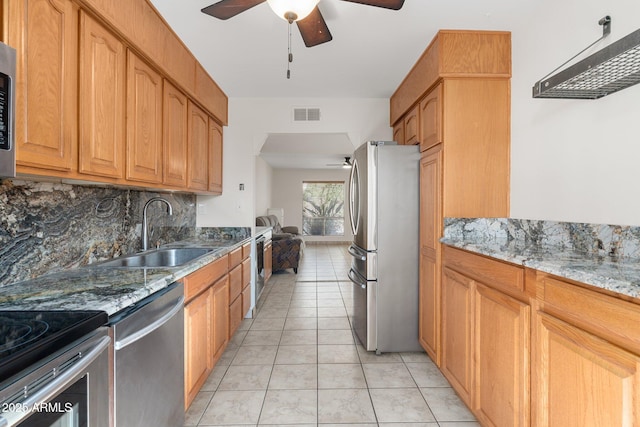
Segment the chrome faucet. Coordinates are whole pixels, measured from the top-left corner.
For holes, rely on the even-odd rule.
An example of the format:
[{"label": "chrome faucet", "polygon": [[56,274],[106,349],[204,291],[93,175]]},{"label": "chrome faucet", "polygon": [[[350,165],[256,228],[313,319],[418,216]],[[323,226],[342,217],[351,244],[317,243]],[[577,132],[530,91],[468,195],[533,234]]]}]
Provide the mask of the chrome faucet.
[{"label": "chrome faucet", "polygon": [[157,201],[165,203],[167,206],[167,211],[168,215],[172,216],[172,207],[169,201],[163,198],[157,197],[153,197],[146,202],[143,209],[143,218],[142,241],[142,250],[145,251],[148,249],[148,234],[147,213],[147,209],[150,204]]}]

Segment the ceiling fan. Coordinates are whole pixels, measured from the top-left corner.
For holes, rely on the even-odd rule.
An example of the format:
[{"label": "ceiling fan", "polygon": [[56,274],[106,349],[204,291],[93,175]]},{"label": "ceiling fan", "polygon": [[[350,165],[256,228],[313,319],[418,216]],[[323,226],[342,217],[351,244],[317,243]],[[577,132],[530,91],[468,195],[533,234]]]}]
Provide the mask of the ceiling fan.
[{"label": "ceiling fan", "polygon": [[341,167],[345,169],[349,169],[352,167],[351,158],[350,156],[345,156],[344,159],[345,159],[344,162],[340,163],[332,164],[328,164],[325,166],[332,167]]},{"label": "ceiling fan", "polygon": [[[306,47],[312,47],[332,40],[332,36],[322,15],[317,6],[320,0],[222,0],[200,10],[204,13],[223,20],[228,19],[266,1],[277,15],[291,23],[296,22]],[[401,9],[405,0],[341,0],[349,2],[395,10]]]}]

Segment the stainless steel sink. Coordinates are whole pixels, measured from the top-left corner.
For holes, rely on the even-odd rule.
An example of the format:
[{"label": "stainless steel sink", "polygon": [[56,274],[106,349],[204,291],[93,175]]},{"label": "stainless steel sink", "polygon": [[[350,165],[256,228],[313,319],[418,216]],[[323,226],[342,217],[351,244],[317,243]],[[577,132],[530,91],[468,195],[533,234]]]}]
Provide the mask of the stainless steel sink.
[{"label": "stainless steel sink", "polygon": [[177,267],[202,256],[212,251],[212,248],[169,248],[167,249],[160,249],[142,253],[129,255],[113,259],[113,260],[102,262],[98,266],[111,267],[147,268],[158,267]]}]

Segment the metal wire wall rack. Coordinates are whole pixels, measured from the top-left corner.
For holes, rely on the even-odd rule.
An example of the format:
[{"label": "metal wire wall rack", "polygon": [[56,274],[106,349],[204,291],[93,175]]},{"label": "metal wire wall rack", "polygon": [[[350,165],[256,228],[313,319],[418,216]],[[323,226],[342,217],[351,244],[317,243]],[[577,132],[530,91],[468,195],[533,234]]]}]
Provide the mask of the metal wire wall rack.
[{"label": "metal wire wall rack", "polygon": [[640,83],[640,29],[613,43],[575,64],[550,77],[549,76],[561,68],[608,35],[610,31],[611,20],[608,16],[600,19],[599,24],[603,26],[603,36],[533,85],[533,98],[593,99],[597,99],[639,83]]}]

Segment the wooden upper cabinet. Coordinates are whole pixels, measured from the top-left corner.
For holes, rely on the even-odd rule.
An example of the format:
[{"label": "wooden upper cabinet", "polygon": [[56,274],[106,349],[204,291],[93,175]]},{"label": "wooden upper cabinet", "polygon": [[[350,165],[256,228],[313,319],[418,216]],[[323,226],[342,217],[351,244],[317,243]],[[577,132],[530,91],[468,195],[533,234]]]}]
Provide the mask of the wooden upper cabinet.
[{"label": "wooden upper cabinet", "polygon": [[17,50],[16,100],[16,155],[17,171],[32,173],[31,169],[26,170],[21,166],[65,172],[76,170],[77,146],[77,66],[78,8],[73,1],[65,0],[6,1],[7,43]]},{"label": "wooden upper cabinet", "polygon": [[127,123],[126,162],[126,179],[151,183],[161,183],[163,178],[162,135],[162,77],[153,69],[132,52],[128,51],[127,84]]},{"label": "wooden upper cabinet", "polygon": [[419,105],[420,115],[420,150],[424,151],[443,141],[442,111],[443,91],[443,84],[441,83],[422,99]]},{"label": "wooden upper cabinet", "polygon": [[208,188],[208,147],[209,143],[208,136],[208,117],[205,112],[190,101],[188,101],[188,185],[189,189],[206,191]]},{"label": "wooden upper cabinet", "polygon": [[126,55],[123,43],[94,19],[82,12],[80,16],[80,91],[81,95],[80,99],[79,154],[79,173],[118,178],[123,176],[124,166],[125,118],[125,89],[126,79],[125,75]]},{"label": "wooden upper cabinet", "polygon": [[163,177],[163,183],[180,187],[187,187],[187,164],[188,152],[187,148],[188,134],[187,130],[188,114],[188,108],[186,96],[166,80],[164,80],[163,103],[163,134],[164,138],[163,149],[163,162],[164,166]]},{"label": "wooden upper cabinet", "polygon": [[215,122],[212,118],[209,118],[209,131],[208,135],[209,141],[209,180],[208,191],[218,194],[222,194],[223,180],[223,132],[222,127]]},{"label": "wooden upper cabinet", "polygon": [[404,140],[403,144],[408,145],[415,145],[419,143],[419,121],[420,111],[418,105],[411,110],[407,114],[404,118]]},{"label": "wooden upper cabinet", "polygon": [[429,89],[441,78],[461,78],[481,76],[483,78],[511,78],[511,33],[502,31],[440,30],[391,97],[390,102],[390,124],[395,123],[410,110],[413,105],[426,94]]},{"label": "wooden upper cabinet", "polygon": [[393,127],[393,140],[395,141],[399,144],[404,144],[405,137],[404,136],[404,120],[399,120]]}]

